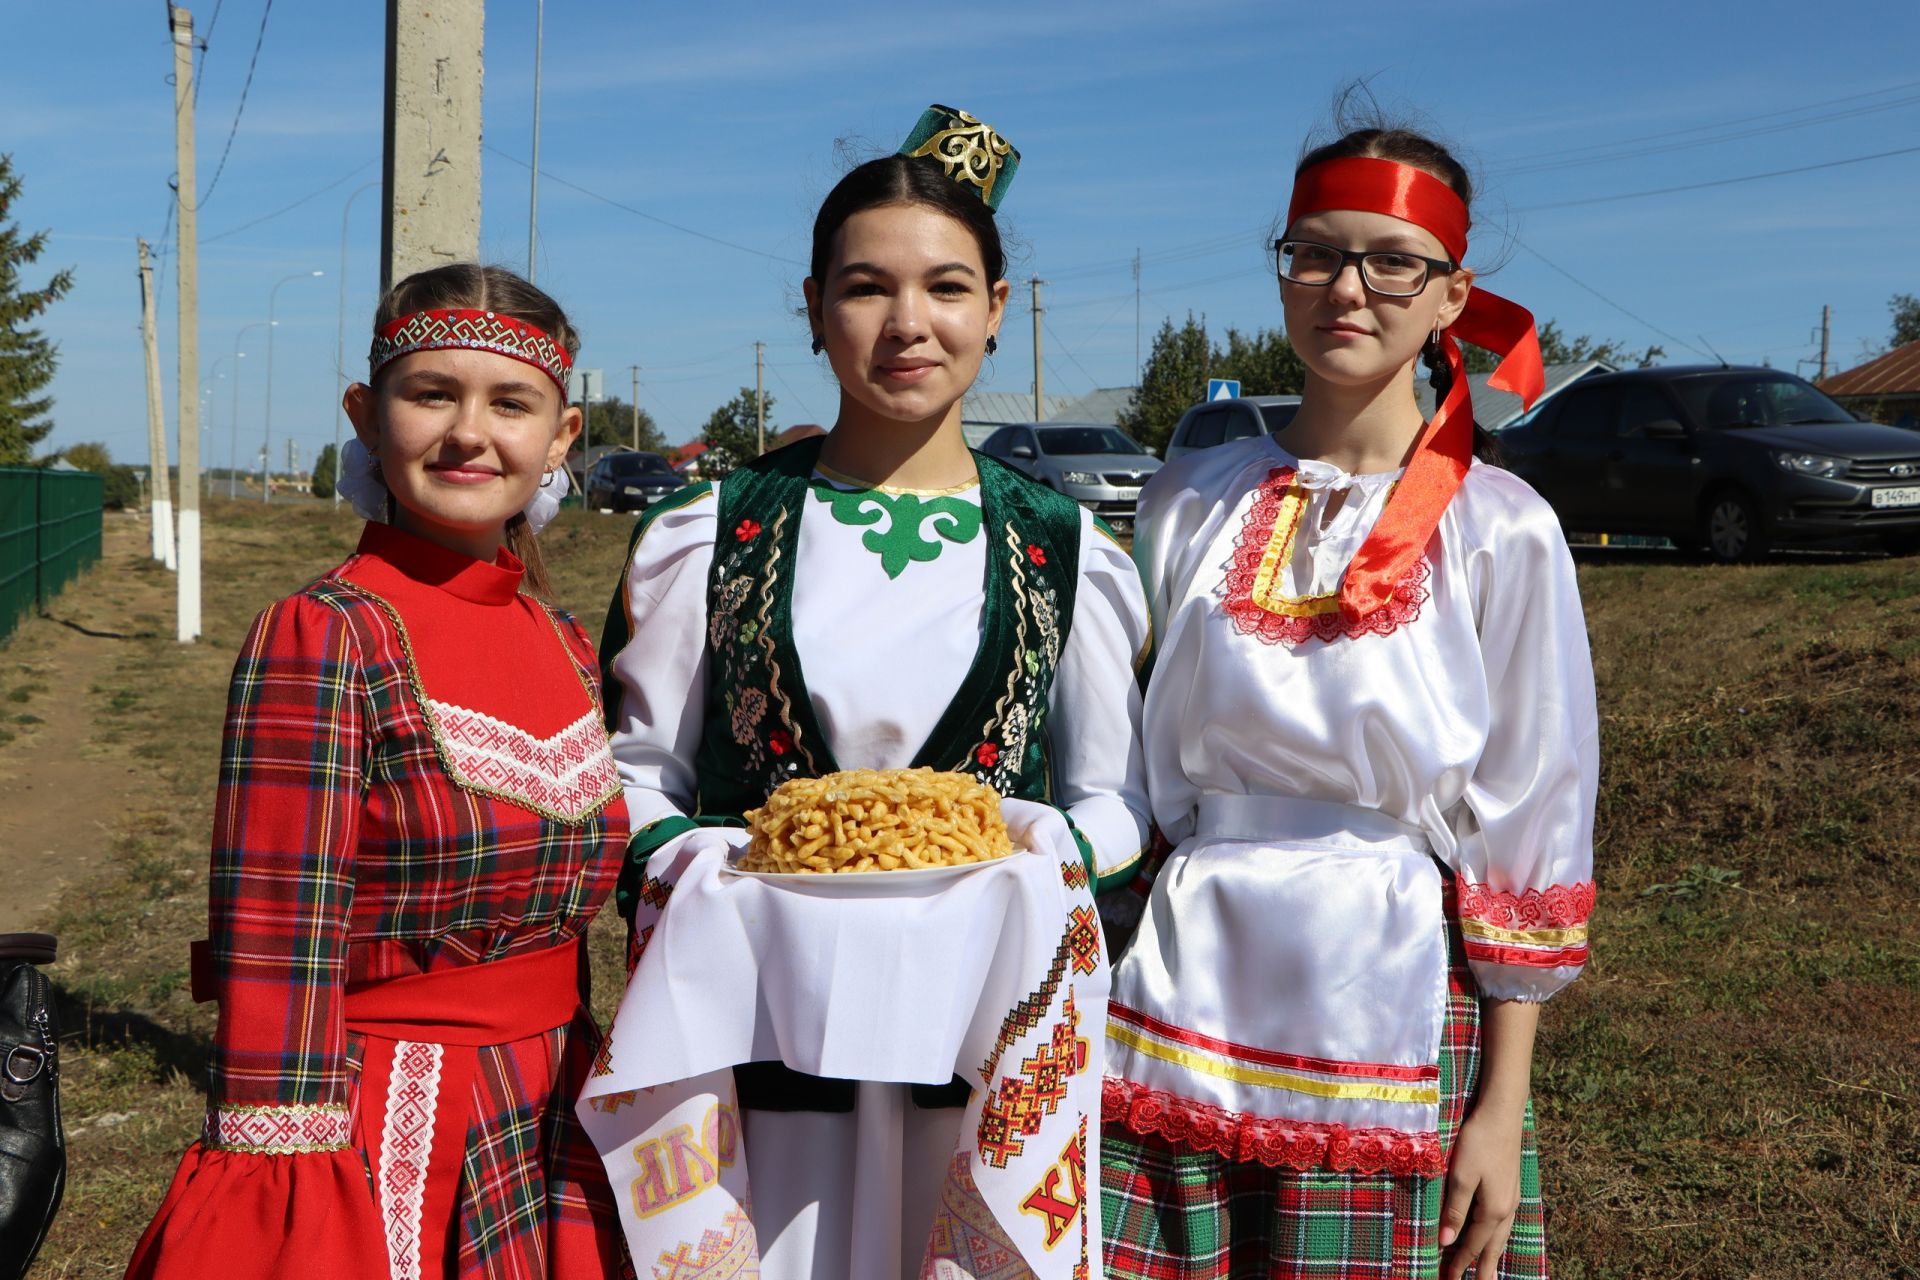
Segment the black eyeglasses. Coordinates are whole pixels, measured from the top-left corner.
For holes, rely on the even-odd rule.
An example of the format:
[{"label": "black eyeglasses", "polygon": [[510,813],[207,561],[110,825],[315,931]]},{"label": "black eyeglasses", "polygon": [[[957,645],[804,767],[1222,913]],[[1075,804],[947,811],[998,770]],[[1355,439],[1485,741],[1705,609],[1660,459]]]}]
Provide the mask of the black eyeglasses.
[{"label": "black eyeglasses", "polygon": [[1363,282],[1368,290],[1383,296],[1406,297],[1422,293],[1433,273],[1450,274],[1459,268],[1455,262],[1396,251],[1357,252],[1309,241],[1281,240],[1275,242],[1279,279],[1299,285],[1319,287],[1330,286],[1349,263],[1357,264]]}]

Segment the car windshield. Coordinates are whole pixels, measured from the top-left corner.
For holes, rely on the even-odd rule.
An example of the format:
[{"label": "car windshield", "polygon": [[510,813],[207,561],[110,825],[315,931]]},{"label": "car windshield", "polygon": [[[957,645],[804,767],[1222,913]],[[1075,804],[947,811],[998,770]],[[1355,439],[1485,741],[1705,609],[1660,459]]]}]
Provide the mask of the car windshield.
[{"label": "car windshield", "polygon": [[608,461],[608,469],[611,474],[626,477],[643,474],[672,474],[670,466],[658,455],[642,453],[613,455]]},{"label": "car windshield", "polygon": [[1710,429],[1853,422],[1853,415],[1805,381],[1786,375],[1744,375],[1710,376],[1679,379],[1677,388],[1696,420]]},{"label": "car windshield", "polygon": [[1286,427],[1298,411],[1299,403],[1259,404],[1258,409],[1267,431],[1274,432]]},{"label": "car windshield", "polygon": [[1102,426],[1076,426],[1072,427],[1041,427],[1037,431],[1042,451],[1050,455],[1137,454],[1145,452],[1117,428]]}]

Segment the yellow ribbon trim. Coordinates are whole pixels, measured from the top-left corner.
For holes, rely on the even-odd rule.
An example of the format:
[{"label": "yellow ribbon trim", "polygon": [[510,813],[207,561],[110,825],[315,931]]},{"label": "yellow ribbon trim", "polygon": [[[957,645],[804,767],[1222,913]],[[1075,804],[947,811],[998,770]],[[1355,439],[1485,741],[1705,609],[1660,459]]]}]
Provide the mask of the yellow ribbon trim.
[{"label": "yellow ribbon trim", "polygon": [[1412,1104],[1438,1104],[1438,1085],[1393,1085],[1332,1082],[1288,1072],[1228,1063],[1206,1054],[1160,1042],[1120,1023],[1108,1022],[1107,1036],[1141,1053],[1204,1074],[1248,1084],[1281,1089],[1331,1099],[1365,1100]]},{"label": "yellow ribbon trim", "polygon": [[1252,602],[1265,611],[1283,616],[1304,617],[1338,612],[1341,606],[1338,591],[1318,595],[1290,596],[1278,589],[1278,581],[1291,557],[1293,542],[1306,504],[1305,491],[1300,485],[1289,485],[1277,512],[1275,525],[1264,553],[1251,592]]},{"label": "yellow ribbon trim", "polygon": [[1463,935],[1480,940],[1513,944],[1563,947],[1584,944],[1588,939],[1588,927],[1584,925],[1564,928],[1550,928],[1516,931],[1501,928],[1475,920],[1462,920],[1461,925]]}]

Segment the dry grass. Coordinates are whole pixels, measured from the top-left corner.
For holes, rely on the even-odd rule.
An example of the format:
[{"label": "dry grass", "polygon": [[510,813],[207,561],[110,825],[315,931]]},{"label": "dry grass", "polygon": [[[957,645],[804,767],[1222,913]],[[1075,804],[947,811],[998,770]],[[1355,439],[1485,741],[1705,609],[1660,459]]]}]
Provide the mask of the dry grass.
[{"label": "dry grass", "polygon": [[[1593,553],[1581,563],[1606,725],[1594,966],[1544,1017],[1537,1081],[1556,1272],[1567,1280],[1639,1276],[1920,1276],[1920,1002],[1919,849],[1920,561],[1813,559],[1733,571],[1654,556]],[[186,651],[152,634],[120,643],[112,672],[85,691],[102,762],[130,770],[107,872],[65,901],[55,921],[65,948],[56,976],[68,996],[68,1110],[74,1126],[74,1184],[37,1276],[116,1276],[197,1124],[210,1014],[185,995],[185,942],[203,933],[206,836],[226,671],[254,611],[342,557],[358,526],[310,505],[261,509],[242,503],[209,511],[207,639]],[[546,538],[559,596],[596,635],[629,522],[569,511]],[[56,608],[126,619],[124,594],[148,631],[165,632],[168,614],[137,555],[124,547]],[[51,681],[16,644],[0,653],[0,712],[57,715]],[[601,1012],[615,992],[617,926],[607,916],[594,932]]]}]

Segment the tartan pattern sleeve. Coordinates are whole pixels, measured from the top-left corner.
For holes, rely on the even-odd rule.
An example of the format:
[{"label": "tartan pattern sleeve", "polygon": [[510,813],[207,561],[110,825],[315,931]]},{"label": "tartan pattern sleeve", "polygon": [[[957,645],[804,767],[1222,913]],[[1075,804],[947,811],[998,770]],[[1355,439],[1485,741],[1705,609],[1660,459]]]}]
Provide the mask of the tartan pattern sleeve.
[{"label": "tartan pattern sleeve", "polygon": [[279,602],[260,614],[234,668],[226,717],[213,838],[209,909],[212,971],[221,1010],[211,1072],[210,1107],[219,1112],[345,1106],[347,1098],[346,1040],[342,1008],[350,911],[369,742],[368,694],[352,627],[340,603],[305,594]]}]

